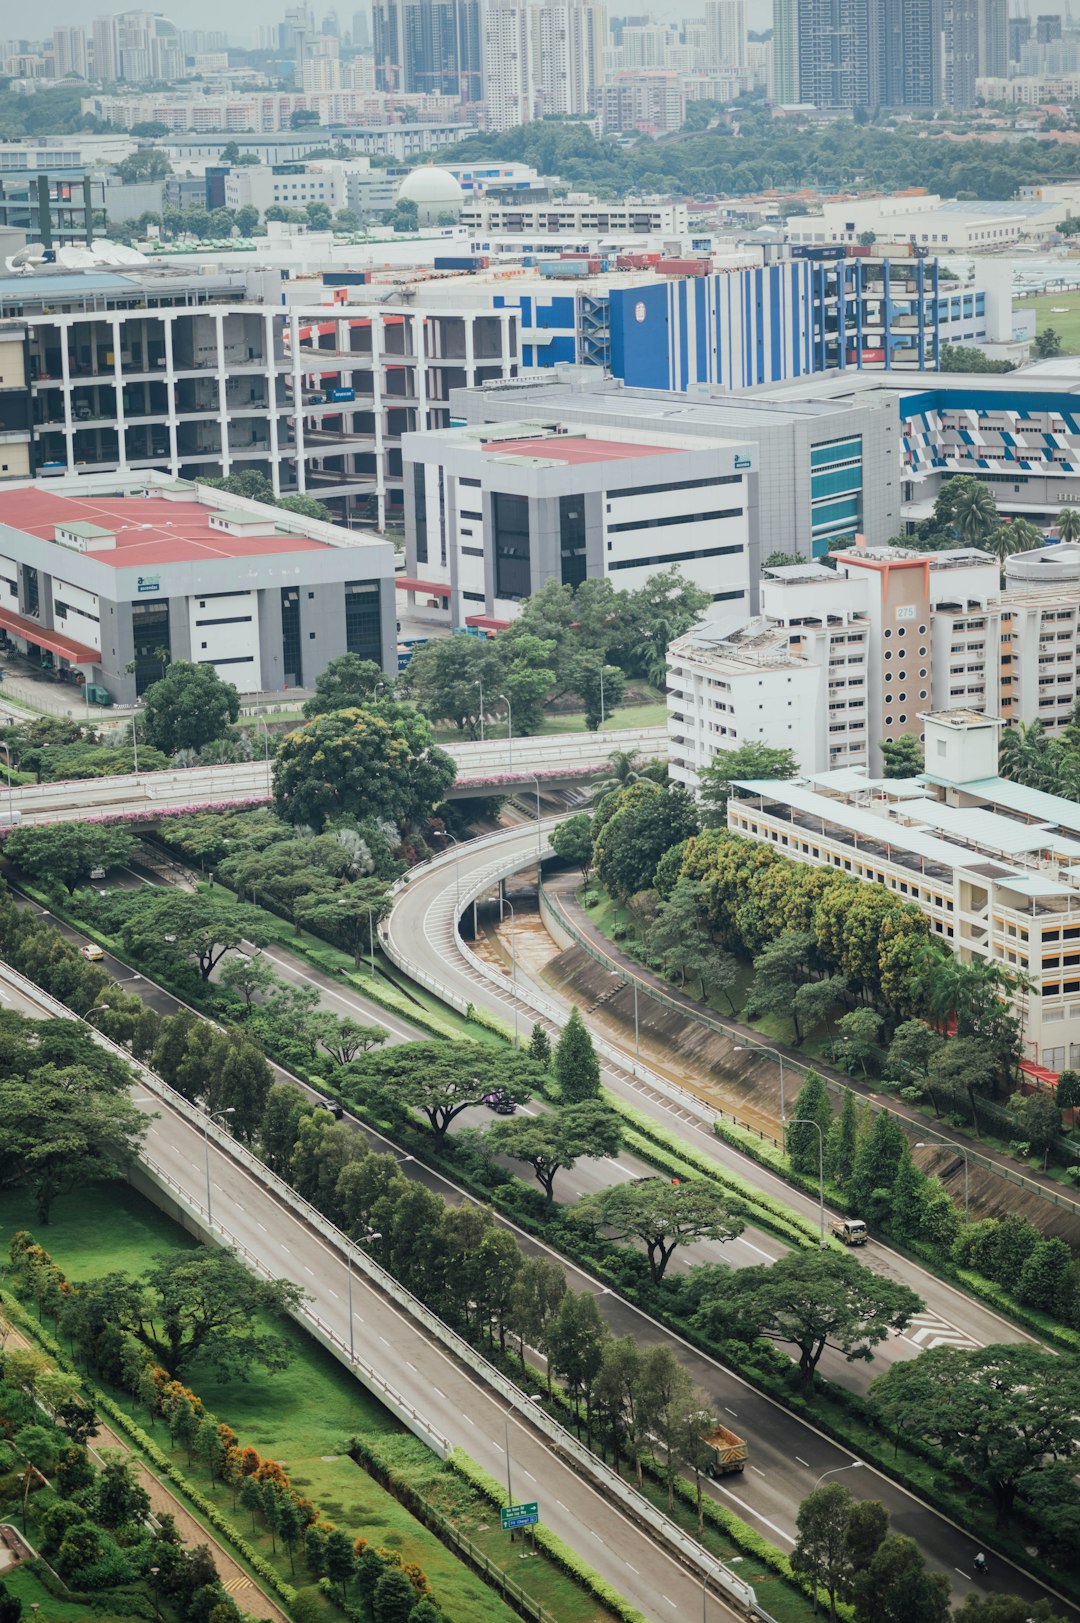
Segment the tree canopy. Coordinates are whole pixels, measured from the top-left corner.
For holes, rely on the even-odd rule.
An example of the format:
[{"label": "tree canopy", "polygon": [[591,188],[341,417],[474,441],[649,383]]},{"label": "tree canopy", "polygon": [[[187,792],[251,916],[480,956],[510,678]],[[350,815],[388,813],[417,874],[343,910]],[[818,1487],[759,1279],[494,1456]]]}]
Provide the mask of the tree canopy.
[{"label": "tree canopy", "polygon": [[330,819],[348,815],[386,820],[402,828],[426,818],[448,793],[457,771],[451,757],[435,746],[425,717],[402,706],[384,704],[338,711],[315,717],[283,738],[274,767],[273,792],[277,811],[286,821],[322,829]]},{"label": "tree canopy", "polygon": [[161,678],[147,688],[144,699],[143,724],[147,741],[170,756],[183,749],[198,750],[211,741],[224,736],[230,723],[235,722],[239,714],[239,694],[234,685],[223,681],[212,666],[179,661],[170,665]]},{"label": "tree canopy", "polygon": [[595,1229],[605,1229],[616,1239],[637,1239],[644,1247],[654,1282],[662,1279],[677,1246],[703,1239],[725,1242],[738,1236],[746,1226],[724,1193],[706,1180],[671,1180],[661,1177],[647,1177],[599,1191],[580,1200],[573,1211],[574,1219]]},{"label": "tree canopy", "polygon": [[622,1138],[621,1122],[617,1114],[604,1106],[593,1102],[583,1102],[534,1116],[522,1116],[495,1121],[482,1136],[483,1145],[494,1154],[502,1155],[530,1166],[550,1202],[554,1199],[554,1179],[559,1170],[570,1170],[579,1159],[612,1156],[618,1152]]}]

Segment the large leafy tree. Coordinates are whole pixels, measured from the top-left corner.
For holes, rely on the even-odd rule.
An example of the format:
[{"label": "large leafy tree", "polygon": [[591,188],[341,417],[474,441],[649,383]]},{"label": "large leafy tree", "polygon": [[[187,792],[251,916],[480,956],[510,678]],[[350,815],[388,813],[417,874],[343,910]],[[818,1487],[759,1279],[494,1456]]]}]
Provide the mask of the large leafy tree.
[{"label": "large leafy tree", "polygon": [[588,881],[593,856],[592,820],[588,813],[580,812],[566,819],[553,830],[550,839],[553,851],[561,858],[579,867],[583,880]]},{"label": "large leafy tree", "polygon": [[872,1359],[873,1349],[893,1331],[903,1330],[924,1303],[906,1286],[881,1277],[852,1258],[819,1251],[797,1251],[771,1265],[746,1269],[717,1284],[725,1287],[703,1294],[697,1317],[702,1328],[711,1333],[732,1333],[751,1338],[760,1335],[796,1348],[802,1382],[809,1387],[822,1355],[829,1347],[849,1361]]},{"label": "large leafy tree", "polygon": [[94,1182],[123,1176],[147,1127],[147,1117],[98,1068],[83,1064],[68,1066],[45,1064],[26,1075],[8,1074],[0,1078],[0,1118],[4,1151],[0,1155],[0,1184],[28,1187],[35,1202],[38,1221],[47,1225],[53,1204],[60,1195]]},{"label": "large leafy tree", "polygon": [[137,842],[126,829],[75,822],[63,822],[14,828],[5,840],[5,856],[28,877],[49,884],[57,880],[70,892],[76,884],[87,879],[96,867],[108,869],[129,862],[137,847]]},{"label": "large leafy tree", "polygon": [[279,1318],[298,1306],[304,1297],[301,1288],[283,1280],[263,1280],[250,1273],[233,1251],[197,1249],[160,1258],[138,1278],[113,1273],[79,1285],[72,1318],[78,1336],[92,1336],[110,1325],[137,1340],[176,1378],[183,1378],[198,1359],[224,1378],[245,1379],[254,1364],[272,1371],[284,1369],[289,1361],[288,1342],[262,1326],[264,1317]]},{"label": "large leafy tree", "polygon": [[211,741],[224,736],[229,724],[237,720],[239,713],[239,694],[234,685],[223,681],[212,666],[179,661],[170,666],[160,680],[150,685],[144,697],[143,721],[146,738],[151,745],[170,755],[182,749],[198,750]]},{"label": "large leafy tree", "polygon": [[466,1109],[483,1103],[487,1095],[499,1089],[516,1102],[525,1102],[544,1079],[542,1069],[524,1055],[515,1053],[493,1056],[490,1049],[471,1043],[454,1044],[420,1042],[400,1044],[387,1052],[356,1061],[342,1073],[344,1079],[381,1094],[405,1108],[416,1110],[426,1116],[437,1139],[443,1139],[453,1121]]},{"label": "large leafy tree", "polygon": [[330,660],[325,669],[316,679],[313,697],[306,702],[303,708],[303,716],[308,719],[335,711],[366,705],[374,699],[377,687],[381,683],[389,689],[390,684],[381,667],[374,662],[349,652]]},{"label": "large leafy tree", "polygon": [[352,954],[355,965],[359,969],[365,951],[373,950],[378,922],[389,911],[390,901],[383,881],[373,878],[356,880],[325,894],[298,898],[294,907],[295,917],[309,928]]},{"label": "large leafy tree", "polygon": [[616,1239],[637,1239],[647,1252],[653,1281],[661,1281],[677,1247],[703,1239],[725,1242],[738,1236],[746,1226],[726,1194],[704,1179],[672,1181],[659,1177],[647,1177],[599,1191],[579,1201],[573,1213],[574,1219],[596,1230],[603,1229]]},{"label": "large leafy tree", "polygon": [[1048,1468],[1055,1461],[1073,1458],[1077,1447],[1076,1415],[1080,1412],[1080,1363],[1076,1358],[1052,1356],[1031,1342],[966,1349],[938,1347],[894,1366],[872,1385],[871,1398],[883,1418],[897,1433],[914,1427],[921,1438],[940,1444],[960,1464],[967,1479],[991,1496],[1000,1525],[1010,1518],[1018,1491],[1031,1476]]},{"label": "large leafy tree", "polygon": [[496,1121],[481,1138],[489,1151],[529,1165],[550,1202],[554,1200],[554,1181],[558,1171],[570,1171],[579,1159],[607,1157],[618,1153],[622,1139],[621,1121],[616,1113],[597,1103],[583,1102],[555,1112]]},{"label": "large leafy tree", "polygon": [[894,740],[882,740],[880,745],[884,778],[907,779],[917,777],[924,770],[924,751],[919,739],[911,734],[905,734]]},{"label": "large leafy tree", "polygon": [[280,815],[287,821],[322,829],[328,820],[347,815],[390,821],[402,828],[426,818],[452,787],[456,771],[452,758],[434,745],[428,722],[416,712],[383,703],[379,706],[338,711],[312,719],[282,739],[274,769],[274,800]]},{"label": "large leafy tree", "polygon": [[480,735],[482,716],[498,706],[507,664],[499,642],[461,635],[434,638],[415,650],[400,680],[400,688],[431,721],[452,721],[461,733],[475,739]]},{"label": "large leafy tree", "polygon": [[798,775],[798,764],[791,749],[770,746],[760,742],[749,742],[736,749],[718,752],[711,763],[700,772],[700,797],[711,822],[722,826],[726,821],[727,804],[733,781],[744,779],[789,779]]},{"label": "large leafy tree", "polygon": [[622,899],[652,887],[657,865],[667,849],[698,832],[699,820],[693,800],[682,786],[667,788],[643,781],[616,796],[616,805],[610,810],[605,802],[601,809],[604,814],[596,833],[595,854],[597,873],[607,888]]},{"label": "large leafy tree", "polygon": [[575,1004],[572,1009],[555,1051],[554,1070],[563,1102],[569,1104],[597,1098],[600,1092],[600,1068],[591,1037]]},{"label": "large leafy tree", "polygon": [[948,1578],[942,1573],[929,1573],[924,1558],[913,1539],[893,1534],[885,1538],[877,1548],[866,1570],[857,1577],[854,1586],[855,1623],[947,1623],[951,1610]]},{"label": "large leafy tree", "polygon": [[259,947],[265,940],[262,915],[256,910],[220,896],[209,896],[169,890],[150,894],[123,926],[124,941],[136,952],[150,951],[156,954],[168,948],[194,960],[203,979],[208,981],[216,965],[224,955],[247,941]]}]

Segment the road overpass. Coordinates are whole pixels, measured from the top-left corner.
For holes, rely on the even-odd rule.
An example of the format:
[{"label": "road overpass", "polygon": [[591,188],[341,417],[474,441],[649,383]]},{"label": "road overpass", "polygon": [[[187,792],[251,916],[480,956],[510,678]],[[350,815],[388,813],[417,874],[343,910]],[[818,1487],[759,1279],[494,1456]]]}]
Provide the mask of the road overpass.
[{"label": "road overpass", "polygon": [[[77,820],[134,819],[149,822],[164,815],[263,804],[270,799],[272,760],[111,776],[107,778],[0,787],[0,818],[6,813],[8,822],[31,824]],[[481,743],[466,741],[443,745],[455,760],[459,772],[449,798],[458,799],[527,792],[538,783],[542,789],[555,790],[586,783],[604,769],[614,749],[633,751],[650,760],[667,759],[668,741],[663,727],[632,731],[544,736]]]}]

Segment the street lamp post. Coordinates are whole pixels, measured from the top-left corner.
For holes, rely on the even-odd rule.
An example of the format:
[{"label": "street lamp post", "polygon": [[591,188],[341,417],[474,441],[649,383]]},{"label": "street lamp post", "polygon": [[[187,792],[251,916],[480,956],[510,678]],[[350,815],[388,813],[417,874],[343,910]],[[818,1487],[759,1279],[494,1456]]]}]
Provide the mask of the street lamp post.
[{"label": "street lamp post", "polygon": [[825,1479],[827,1477],[840,1472],[861,1468],[864,1463],[862,1460],[854,1460],[843,1466],[832,1468],[821,1474],[815,1483],[812,1492],[816,1490]]},{"label": "street lamp post", "polygon": [[375,967],[373,930],[373,910],[370,906],[367,908],[369,927],[369,953],[370,979],[374,982],[376,972]]},{"label": "street lamp post", "polygon": [[534,774],[533,779],[536,791],[536,814],[537,836],[537,851],[538,865],[541,859],[541,849],[542,845],[541,834],[541,823],[542,819],[540,782],[538,776]]},{"label": "street lamp post", "polygon": [[819,1140],[819,1243],[823,1250],[826,1244],[825,1235],[824,1182],[823,1169],[824,1163],[823,1150],[824,1138],[822,1130],[819,1124],[811,1118],[794,1117],[786,1125],[790,1127],[797,1124],[809,1125],[817,1132]]},{"label": "street lamp post", "polygon": [[[964,1201],[965,1219],[969,1216],[970,1205],[969,1200],[969,1160],[968,1153],[964,1147],[942,1137],[938,1141],[951,1149],[958,1150],[963,1157],[964,1165]],[[918,1141],[914,1146],[918,1148],[929,1147],[924,1141]]]},{"label": "street lamp post", "polygon": [[89,1009],[83,1018],[88,1024],[93,1016],[109,1011],[111,1006],[107,1004],[98,1004]]},{"label": "street lamp post", "polygon": [[207,1196],[207,1211],[208,1227],[212,1227],[211,1198],[211,1186],[208,1127],[210,1122],[220,1117],[231,1116],[235,1114],[235,1110],[232,1106],[216,1112],[206,1114],[203,1121],[205,1165]]},{"label": "street lamp post", "polygon": [[507,705],[508,717],[508,761],[510,773],[513,769],[513,763],[512,744],[513,740],[512,725],[512,709],[510,699],[504,694],[498,696],[499,700]]},{"label": "street lamp post", "polygon": [[604,729],[606,719],[605,708],[604,667],[604,662],[602,658],[599,669],[600,685],[600,701],[601,707],[600,730]]},{"label": "street lamp post", "polygon": [[479,690],[479,714],[480,736],[480,742],[484,743],[484,708],[483,687],[482,678],[477,680],[475,684]]},{"label": "street lamp post", "polygon": [[519,1045],[519,1027],[516,982],[516,909],[503,892],[502,903],[510,909],[512,919],[511,942],[512,976],[514,1015],[514,1044],[516,1049]]},{"label": "street lamp post", "polygon": [[265,717],[260,716],[259,720],[264,733],[264,759],[266,771],[267,792],[269,794],[271,786],[271,775],[269,745],[269,734],[268,725]]},{"label": "street lamp post", "polygon": [[8,800],[9,823],[14,827],[15,817],[13,798],[13,789],[11,775],[11,756],[9,744],[5,741],[0,741],[0,745],[3,749],[5,754]]},{"label": "street lamp post", "polygon": [[778,1061],[780,1072],[781,1111],[781,1127],[785,1124],[786,1116],[785,1085],[784,1058],[778,1050],[763,1044],[741,1044],[734,1046],[734,1052],[765,1052],[770,1054]]}]

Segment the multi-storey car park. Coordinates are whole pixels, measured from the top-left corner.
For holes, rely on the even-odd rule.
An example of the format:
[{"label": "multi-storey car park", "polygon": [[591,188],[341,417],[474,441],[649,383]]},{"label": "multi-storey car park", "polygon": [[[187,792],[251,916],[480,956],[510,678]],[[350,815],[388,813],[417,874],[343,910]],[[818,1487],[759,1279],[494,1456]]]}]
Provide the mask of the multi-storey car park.
[{"label": "multi-storey car park", "polygon": [[739,835],[766,843],[789,860],[832,868],[864,882],[883,885],[927,914],[933,934],[947,942],[962,962],[994,960],[1031,978],[1032,988],[1015,993],[1015,1008],[1023,1023],[1024,1069],[1046,1079],[1067,1067],[1080,1066],[1080,810],[1074,802],[1015,784],[996,775],[999,719],[965,710],[922,715],[928,764],[920,779],[883,779],[845,768],[791,780],[746,780],[736,783],[728,808],[728,827]]}]

